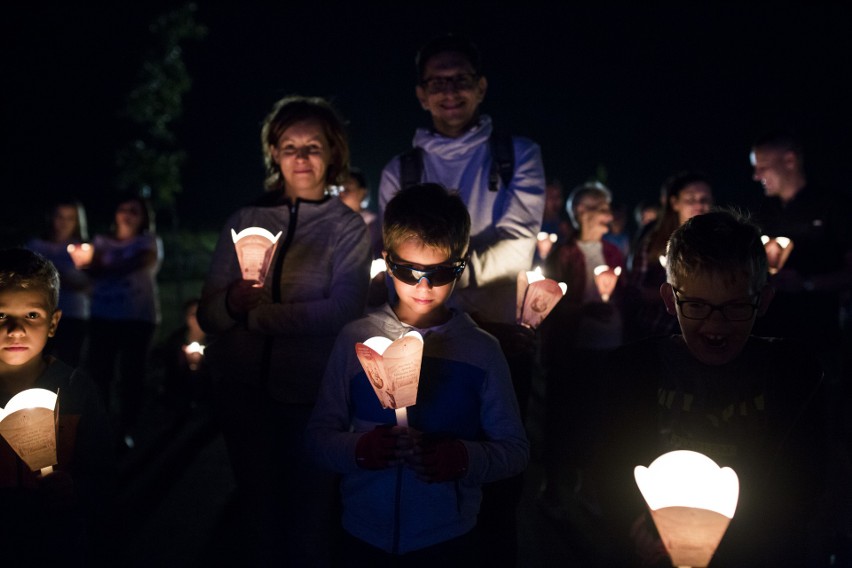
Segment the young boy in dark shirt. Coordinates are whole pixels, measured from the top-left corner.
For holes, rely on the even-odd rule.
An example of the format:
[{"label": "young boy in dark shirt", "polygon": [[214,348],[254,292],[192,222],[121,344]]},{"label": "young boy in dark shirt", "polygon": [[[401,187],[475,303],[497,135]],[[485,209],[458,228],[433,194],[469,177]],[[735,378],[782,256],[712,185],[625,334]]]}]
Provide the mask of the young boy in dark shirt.
[{"label": "young boy in dark shirt", "polygon": [[603,401],[595,473],[603,518],[621,561],[668,562],[633,477],[634,465],[649,465],[656,457],[672,450],[685,449],[704,453],[722,467],[731,467],[739,477],[740,495],[736,513],[712,561],[712,566],[809,565],[807,529],[822,491],[823,439],[820,415],[822,370],[813,358],[795,343],[751,336],[755,319],[767,310],[774,291],[767,284],[767,262],[758,227],[742,217],[726,210],[696,216],[672,234],[667,251],[667,281],[660,289],[668,313],[677,317],[682,334],[638,342],[616,350],[605,373],[608,395]]},{"label": "young boy in dark shirt", "polygon": [[58,309],[59,277],[55,267],[41,255],[25,249],[0,250],[0,406],[5,408],[12,397],[33,387],[58,393],[57,462],[53,472],[45,475],[30,470],[4,438],[0,438],[0,536],[7,545],[3,547],[4,560],[19,558],[35,565],[50,561],[68,565],[82,565],[90,560],[91,531],[97,524],[103,511],[113,470],[111,442],[107,417],[94,384],[85,374],[44,353],[46,341],[56,333],[61,316]]}]

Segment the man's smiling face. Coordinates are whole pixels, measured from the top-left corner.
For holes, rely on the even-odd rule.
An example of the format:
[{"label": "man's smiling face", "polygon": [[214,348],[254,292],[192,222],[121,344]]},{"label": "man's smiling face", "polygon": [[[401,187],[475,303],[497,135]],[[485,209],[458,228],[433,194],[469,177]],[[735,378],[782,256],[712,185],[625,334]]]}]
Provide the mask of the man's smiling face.
[{"label": "man's smiling face", "polygon": [[477,117],[478,107],[484,98],[488,83],[484,77],[476,75],[474,68],[464,55],[456,52],[443,52],[430,57],[425,66],[421,82],[416,88],[416,95],[423,108],[431,113],[435,130],[445,136],[453,138],[462,135]]}]

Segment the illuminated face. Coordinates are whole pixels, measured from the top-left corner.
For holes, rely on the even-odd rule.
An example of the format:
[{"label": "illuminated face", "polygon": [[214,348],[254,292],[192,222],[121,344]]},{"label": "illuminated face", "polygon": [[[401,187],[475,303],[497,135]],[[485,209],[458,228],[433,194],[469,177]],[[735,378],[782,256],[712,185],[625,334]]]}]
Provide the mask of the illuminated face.
[{"label": "illuminated face", "polygon": [[760,149],[752,151],[750,158],[753,168],[753,180],[762,184],[766,197],[780,196],[784,187],[784,183],[788,175],[784,152],[778,150],[768,149]]},{"label": "illuminated face", "polygon": [[[391,273],[394,287],[399,301],[393,309],[402,323],[422,328],[431,327],[445,322],[449,316],[449,311],[445,304],[454,289],[455,281],[439,286],[433,286],[425,276],[415,285],[405,283]],[[416,239],[409,239],[398,246],[390,255],[394,262],[411,266],[417,270],[426,270],[443,265],[451,265],[452,261],[446,253],[434,247],[426,245]],[[388,252],[383,255],[388,259]]]},{"label": "illuminated face", "polygon": [[581,197],[579,201],[574,205],[575,217],[579,222],[581,234],[581,239],[585,241],[600,241],[604,235],[608,232],[613,219],[609,202],[604,197],[592,194]]},{"label": "illuminated face", "polygon": [[677,317],[685,343],[692,354],[701,362],[710,365],[721,365],[732,361],[743,349],[752,330],[756,317],[764,313],[771,299],[771,291],[767,288],[756,294],[747,278],[741,277],[734,281],[711,273],[680,278],[676,285],[667,283],[662,285],[660,290],[668,312]]},{"label": "illuminated face", "polygon": [[713,204],[712,190],[709,185],[703,182],[696,182],[686,186],[675,196],[671,196],[671,207],[678,214],[679,222],[681,225],[696,215],[708,213]]},{"label": "illuminated face", "polygon": [[18,372],[29,367],[36,369],[41,360],[40,356],[48,339],[55,334],[61,314],[60,310],[50,313],[45,291],[34,289],[7,289],[0,292],[0,369],[4,372]]},{"label": "illuminated face", "polygon": [[317,200],[323,197],[326,185],[326,174],[331,158],[330,146],[319,122],[311,120],[294,123],[283,132],[276,146],[270,149],[273,157],[279,167],[285,182],[285,194],[293,199],[297,198]]},{"label": "illuminated face", "polygon": [[75,207],[68,205],[60,205],[55,208],[52,219],[54,241],[59,242],[71,241],[78,222],[77,215],[77,211]]},{"label": "illuminated face", "polygon": [[444,52],[433,56],[426,62],[421,84],[416,87],[416,95],[423,109],[431,113],[434,127],[440,134],[453,138],[462,135],[476,118],[478,106],[484,98],[487,87],[486,78],[475,75],[473,67],[463,54],[452,52]]}]

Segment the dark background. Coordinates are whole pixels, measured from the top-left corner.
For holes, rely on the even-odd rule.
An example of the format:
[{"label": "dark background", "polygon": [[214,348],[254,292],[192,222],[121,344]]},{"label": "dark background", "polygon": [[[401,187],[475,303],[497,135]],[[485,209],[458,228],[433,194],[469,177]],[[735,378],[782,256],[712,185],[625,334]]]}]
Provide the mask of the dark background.
[{"label": "dark background", "polygon": [[[226,4],[198,2],[197,20],[209,29],[206,38],[185,44],[184,57],[193,82],[175,129],[180,147],[188,154],[177,204],[181,228],[218,230],[228,213],[260,194],[262,174],[259,134],[261,120],[277,98],[294,93],[331,97],[348,121],[354,164],[363,168],[375,189],[384,163],[411,144],[414,129],[428,121],[413,97],[415,49],[437,32],[454,31],[471,35],[483,51],[489,90],[482,109],[512,133],[530,137],[541,144],[547,175],[559,177],[568,189],[602,171],[617,200],[632,203],[656,196],[662,180],[679,169],[697,168],[710,173],[719,202],[748,205],[761,191],[750,179],[749,144],[762,131],[780,127],[797,129],[807,146],[806,164],[813,180],[846,191],[849,169],[851,10],[847,4],[714,6],[600,4],[564,6],[519,2],[499,7],[494,3],[363,3],[291,2]],[[37,230],[33,225],[55,195],[76,195],[88,206],[92,228],[108,225],[112,214],[106,198],[115,191],[116,150],[128,141],[129,131],[121,110],[138,74],[153,18],[176,2],[144,3],[44,3],[4,8],[2,20],[2,129],[5,149],[0,177],[8,221],[2,236],[8,241]]]}]

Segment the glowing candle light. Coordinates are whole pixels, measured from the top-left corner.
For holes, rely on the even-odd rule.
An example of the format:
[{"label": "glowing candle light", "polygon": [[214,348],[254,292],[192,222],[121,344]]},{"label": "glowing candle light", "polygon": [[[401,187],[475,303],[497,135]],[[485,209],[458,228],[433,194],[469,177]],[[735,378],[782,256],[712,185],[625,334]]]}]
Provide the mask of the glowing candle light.
[{"label": "glowing candle light", "polygon": [[793,241],[787,237],[780,236],[772,238],[766,235],[762,235],[761,240],[765,248],[768,264],[770,274],[775,274],[783,268],[793,249]]},{"label": "glowing candle light", "polygon": [[70,256],[74,264],[77,269],[82,269],[91,264],[94,252],[94,249],[92,245],[88,243],[82,243],[80,244],[71,244],[67,245],[66,249]]},{"label": "glowing candle light", "polygon": [[707,456],[693,451],[679,450],[664,454],[653,461],[649,467],[635,466],[634,473],[636,482],[650,510],[655,524],[674,566],[706,567],[714,554],[735,512],[739,494],[739,484],[737,474],[728,467],[721,468]]},{"label": "glowing candle light", "polygon": [[600,265],[594,268],[594,279],[600,295],[603,302],[608,302],[615,288],[618,278],[622,271],[620,265],[613,269],[606,265]]}]

